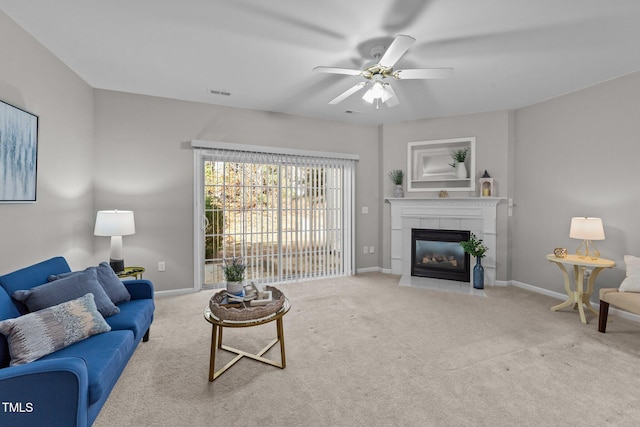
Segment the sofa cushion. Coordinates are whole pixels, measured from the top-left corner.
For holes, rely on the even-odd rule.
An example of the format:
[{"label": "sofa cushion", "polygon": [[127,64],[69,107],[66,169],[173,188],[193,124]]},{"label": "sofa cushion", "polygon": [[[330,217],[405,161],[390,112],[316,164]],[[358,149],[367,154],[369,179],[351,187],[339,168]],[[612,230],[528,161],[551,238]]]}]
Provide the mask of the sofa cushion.
[{"label": "sofa cushion", "polygon": [[135,343],[132,331],[112,331],[107,333],[96,335],[43,357],[41,360],[48,360],[69,357],[78,357],[83,359],[87,365],[88,385],[88,400],[90,405],[102,398],[104,394],[110,392],[126,365],[134,350]]},{"label": "sofa cushion", "polygon": [[[131,296],[125,286],[115,273],[108,262],[102,262],[96,267],[89,267],[85,270],[96,270],[98,282],[102,286],[106,293],[114,304],[130,300]],[[52,281],[82,273],[82,271],[77,271],[55,275],[51,275],[47,280]]]},{"label": "sofa cushion", "polygon": [[152,321],[154,310],[154,302],[150,299],[143,299],[141,300],[132,300],[119,304],[120,313],[106,319],[107,323],[111,326],[112,330],[129,330],[134,333],[136,340],[140,340],[147,330]]},{"label": "sofa cushion", "polygon": [[109,331],[111,328],[97,310],[93,294],[89,293],[79,298],[38,311],[20,316],[16,318],[0,321],[0,332],[6,336],[11,357],[11,366],[29,363],[51,353],[94,335]]},{"label": "sofa cushion", "polygon": [[624,260],[626,267],[626,276],[619,288],[619,292],[640,292],[640,258],[633,256],[629,255],[625,255]]},{"label": "sofa cushion", "polygon": [[31,312],[39,310],[77,298],[87,293],[92,293],[99,312],[105,317],[118,313],[119,309],[111,301],[97,280],[97,274],[95,270],[86,270],[77,274],[38,286],[28,290],[19,290],[14,292],[12,296],[15,299],[25,304]]},{"label": "sofa cushion", "polygon": [[[33,288],[33,287],[47,283],[49,276],[53,274],[59,274],[71,271],[67,262],[63,257],[55,257],[7,274],[0,276],[0,284],[5,290],[10,297],[17,290],[24,290]],[[19,301],[14,300],[14,303],[20,312],[20,314],[25,314],[29,312],[28,308]]]}]

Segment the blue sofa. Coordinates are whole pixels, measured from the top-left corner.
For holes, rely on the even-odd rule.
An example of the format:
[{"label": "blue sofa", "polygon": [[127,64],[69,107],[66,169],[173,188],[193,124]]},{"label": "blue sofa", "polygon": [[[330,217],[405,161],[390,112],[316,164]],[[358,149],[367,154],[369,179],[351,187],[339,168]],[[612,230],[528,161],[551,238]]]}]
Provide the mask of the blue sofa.
[{"label": "blue sofa", "polygon": [[[153,286],[149,280],[123,280],[132,300],[116,304],[121,312],[104,318],[112,330],[94,335],[26,364],[11,366],[8,343],[4,335],[0,333],[0,426],[91,426],[140,341],[147,341],[154,311]],[[17,290],[27,290],[47,283],[51,275],[58,275],[72,271],[64,257],[56,257],[8,274],[0,276],[0,320],[16,318],[29,312],[26,306],[10,297]]]}]

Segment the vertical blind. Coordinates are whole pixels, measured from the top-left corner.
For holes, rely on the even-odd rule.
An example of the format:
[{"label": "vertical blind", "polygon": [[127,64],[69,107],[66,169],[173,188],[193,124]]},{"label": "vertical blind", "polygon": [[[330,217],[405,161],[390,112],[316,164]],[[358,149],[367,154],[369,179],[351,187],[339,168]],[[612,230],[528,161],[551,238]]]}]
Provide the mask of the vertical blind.
[{"label": "vertical blind", "polygon": [[211,270],[209,276],[214,284],[222,280],[221,268],[226,260],[239,257],[247,264],[246,279],[266,283],[353,274],[353,212],[355,165],[354,159],[209,148],[201,152],[204,170],[205,216],[207,225],[205,229],[205,267]]}]

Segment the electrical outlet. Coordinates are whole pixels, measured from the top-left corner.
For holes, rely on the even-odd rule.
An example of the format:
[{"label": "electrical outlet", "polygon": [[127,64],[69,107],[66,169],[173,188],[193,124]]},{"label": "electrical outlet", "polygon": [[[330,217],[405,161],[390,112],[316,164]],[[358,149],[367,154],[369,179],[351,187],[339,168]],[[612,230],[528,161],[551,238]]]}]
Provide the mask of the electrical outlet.
[{"label": "electrical outlet", "polygon": [[363,206],[361,211],[363,215],[364,214],[368,214],[369,212],[369,211],[367,206]]},{"label": "electrical outlet", "polygon": [[374,246],[370,246],[369,249],[369,253],[371,254],[375,253],[375,249]]},{"label": "electrical outlet", "polygon": [[164,261],[160,261],[159,263],[158,261],[158,271],[160,272],[164,272],[166,270],[166,266]]},{"label": "electrical outlet", "polygon": [[368,254],[369,253],[369,249],[368,246],[364,246],[363,251],[364,254]]}]

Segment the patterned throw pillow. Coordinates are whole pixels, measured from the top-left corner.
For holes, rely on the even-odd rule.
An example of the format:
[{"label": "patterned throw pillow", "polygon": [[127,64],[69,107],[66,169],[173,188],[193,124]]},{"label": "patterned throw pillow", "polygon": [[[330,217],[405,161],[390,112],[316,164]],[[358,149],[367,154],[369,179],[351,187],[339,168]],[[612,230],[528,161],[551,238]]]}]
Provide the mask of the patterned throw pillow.
[{"label": "patterned throw pillow", "polygon": [[51,353],[96,334],[110,331],[112,329],[97,310],[93,294],[89,293],[77,299],[70,301],[12,319],[0,321],[0,332],[6,336],[11,357],[11,366],[29,363]]}]

